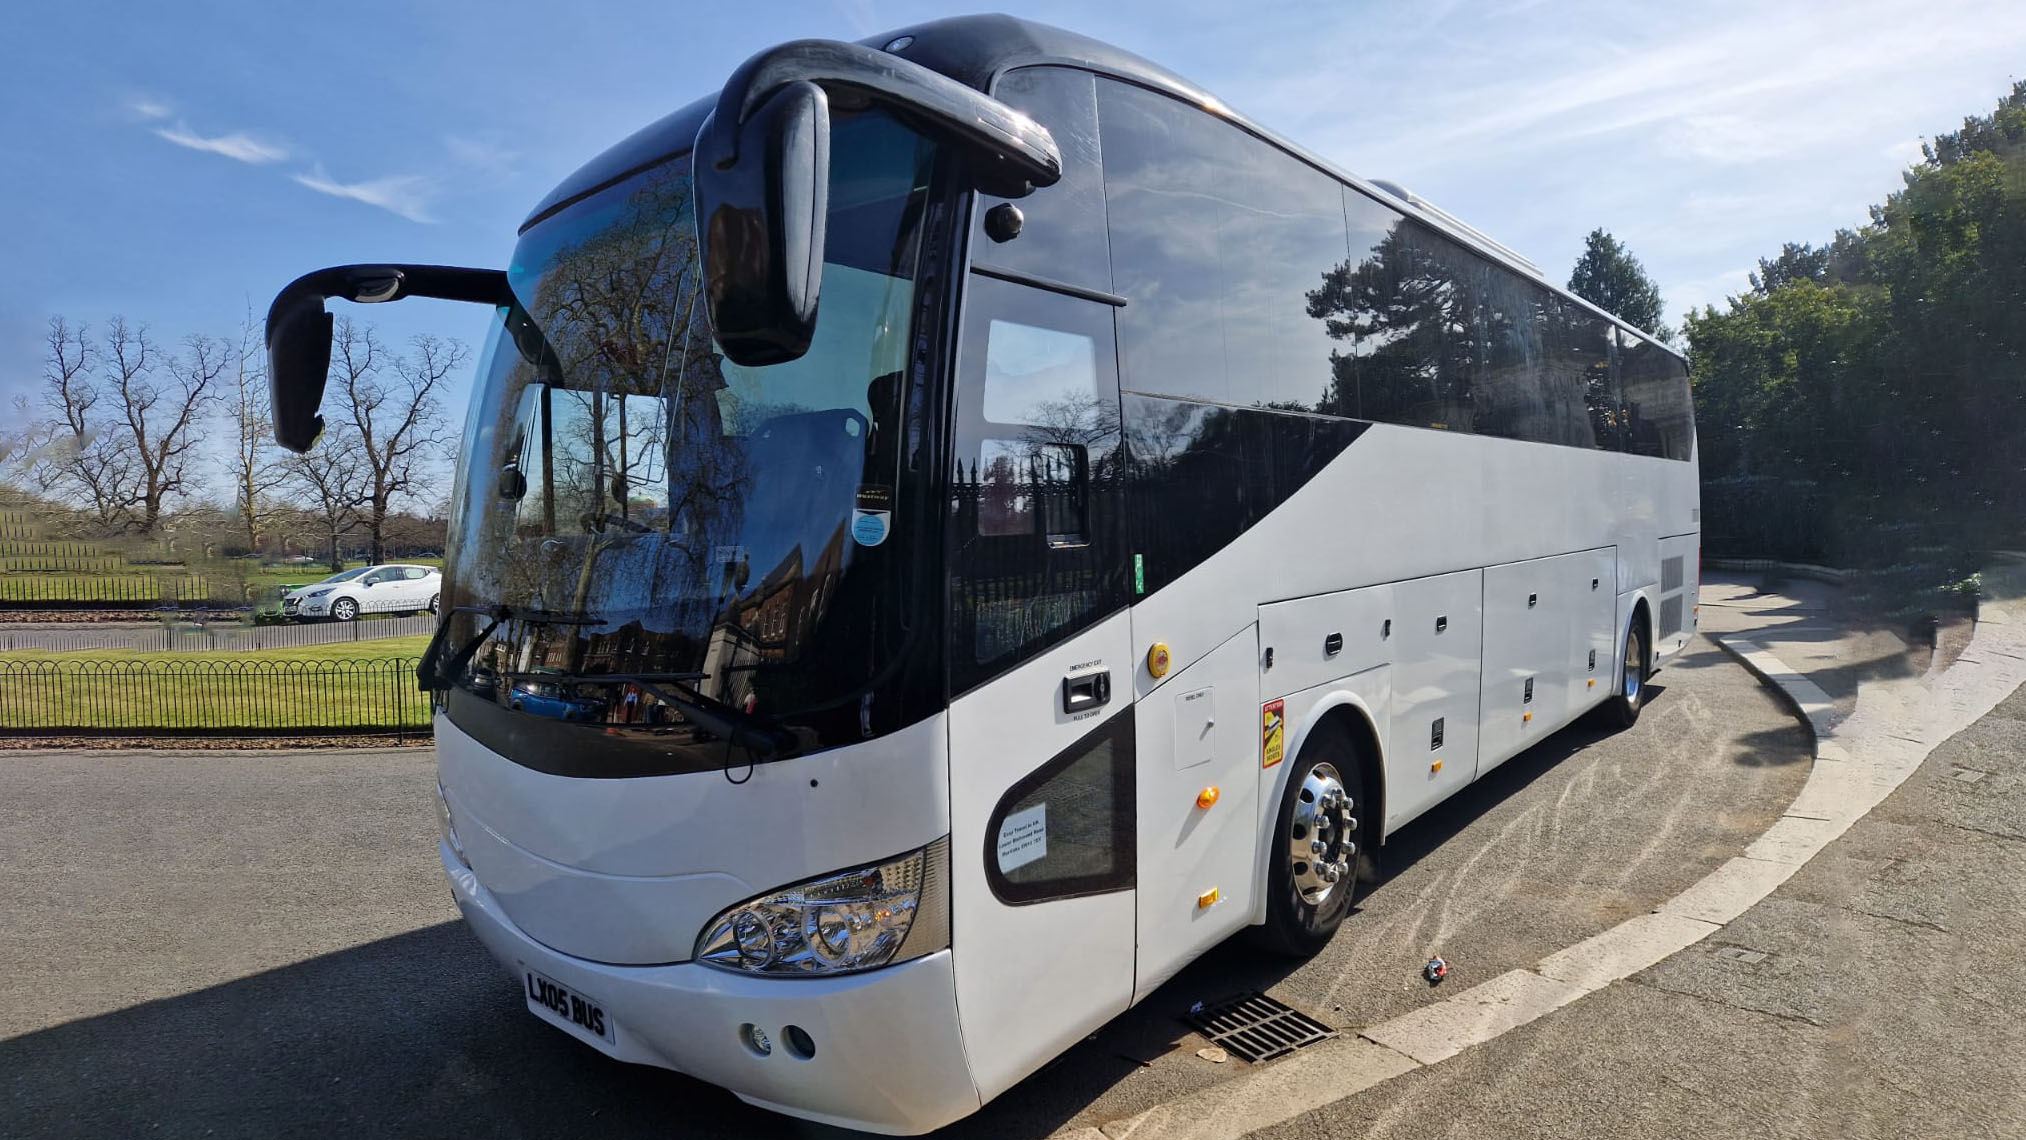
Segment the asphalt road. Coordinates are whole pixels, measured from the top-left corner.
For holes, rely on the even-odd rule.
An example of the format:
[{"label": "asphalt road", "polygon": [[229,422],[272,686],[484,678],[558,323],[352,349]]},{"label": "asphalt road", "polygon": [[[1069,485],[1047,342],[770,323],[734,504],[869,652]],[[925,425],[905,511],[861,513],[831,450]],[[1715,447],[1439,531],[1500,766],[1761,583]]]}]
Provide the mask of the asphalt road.
[{"label": "asphalt road", "polygon": [[[837,1135],[745,1107],[727,1093],[673,1074],[612,1063],[531,1018],[513,986],[458,923],[436,863],[427,752],[372,753],[0,753],[0,1115],[4,1135],[368,1135],[546,1137]],[[1806,735],[1764,690],[1712,647],[1700,641],[1656,680],[1654,700],[1637,728],[1611,737],[1578,725],[1510,763],[1397,836],[1387,849],[1385,876],[1326,954],[1297,967],[1234,944],[1215,951],[1141,1005],[947,1135],[1041,1137],[1064,1125],[1107,1121],[1242,1070],[1197,1059],[1198,1040],[1173,1019],[1193,1001],[1263,988],[1345,1029],[1383,1019],[1438,997],[1416,975],[1428,953],[1443,952],[1456,970],[1447,986],[1467,986],[1596,933],[1674,893],[1741,849],[1779,813],[1805,776]]]}]

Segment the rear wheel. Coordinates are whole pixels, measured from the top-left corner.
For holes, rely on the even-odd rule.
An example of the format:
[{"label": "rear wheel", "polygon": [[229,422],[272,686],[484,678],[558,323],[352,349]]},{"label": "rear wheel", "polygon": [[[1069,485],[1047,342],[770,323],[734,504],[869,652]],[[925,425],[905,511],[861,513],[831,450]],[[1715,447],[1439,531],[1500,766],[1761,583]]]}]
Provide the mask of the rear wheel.
[{"label": "rear wheel", "polygon": [[1363,809],[1364,791],[1357,744],[1347,727],[1333,719],[1317,726],[1294,763],[1278,814],[1268,885],[1268,914],[1257,938],[1270,950],[1297,957],[1310,957],[1325,947],[1350,910],[1359,880],[1360,844],[1368,829],[1356,814]]},{"label": "rear wheel", "polygon": [[1628,728],[1636,723],[1645,697],[1644,681],[1649,674],[1650,663],[1643,622],[1636,615],[1627,631],[1622,660],[1621,678],[1617,693],[1604,705],[1604,715],[1609,722],[1621,728]]},{"label": "rear wheel", "polygon": [[349,622],[355,620],[359,615],[359,605],[351,598],[340,598],[332,603],[330,613],[332,618],[341,622]]},{"label": "rear wheel", "polygon": [[427,611],[432,614],[436,614],[439,610],[440,594],[433,594],[427,607]]}]

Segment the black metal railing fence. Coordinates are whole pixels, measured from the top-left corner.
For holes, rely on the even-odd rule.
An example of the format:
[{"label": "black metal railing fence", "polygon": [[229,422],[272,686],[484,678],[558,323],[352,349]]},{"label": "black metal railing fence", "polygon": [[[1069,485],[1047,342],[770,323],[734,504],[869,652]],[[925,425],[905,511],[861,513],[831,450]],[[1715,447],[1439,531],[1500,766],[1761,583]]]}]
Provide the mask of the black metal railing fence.
[{"label": "black metal railing fence", "polygon": [[290,661],[203,660],[135,661],[68,659],[57,661],[0,660],[0,733],[13,735],[114,734],[303,734],[371,732],[410,736],[429,732],[429,696],[417,688],[414,657],[374,660]]}]

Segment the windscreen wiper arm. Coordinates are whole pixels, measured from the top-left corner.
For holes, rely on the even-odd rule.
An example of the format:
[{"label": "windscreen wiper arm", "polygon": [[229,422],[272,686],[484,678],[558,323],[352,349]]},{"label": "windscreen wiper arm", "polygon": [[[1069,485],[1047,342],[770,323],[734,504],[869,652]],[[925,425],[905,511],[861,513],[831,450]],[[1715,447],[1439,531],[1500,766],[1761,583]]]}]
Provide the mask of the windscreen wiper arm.
[{"label": "windscreen wiper arm", "polygon": [[795,749],[799,743],[793,734],[767,719],[704,695],[683,682],[705,679],[709,674],[625,673],[578,674],[545,671],[539,674],[542,679],[562,683],[604,685],[631,684],[662,701],[681,708],[689,720],[709,731],[768,760]]},{"label": "windscreen wiper arm", "polygon": [[[485,640],[505,621],[518,620],[541,624],[605,625],[604,618],[562,614],[545,610],[515,610],[503,605],[491,606],[457,606],[445,613],[416,668],[417,683],[423,691],[440,691],[450,687],[455,676],[462,670]],[[451,619],[457,613],[474,613],[490,617],[491,621],[446,662],[440,661]]]}]

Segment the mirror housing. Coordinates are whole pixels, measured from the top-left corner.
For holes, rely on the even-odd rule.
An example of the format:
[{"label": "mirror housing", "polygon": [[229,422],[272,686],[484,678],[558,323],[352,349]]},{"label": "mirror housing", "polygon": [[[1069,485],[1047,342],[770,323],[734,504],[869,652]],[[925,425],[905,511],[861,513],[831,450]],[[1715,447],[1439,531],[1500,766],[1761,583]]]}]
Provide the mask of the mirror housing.
[{"label": "mirror housing", "polygon": [[328,377],[334,320],[325,307],[326,298],[337,297],[359,303],[380,303],[415,296],[497,305],[512,299],[503,270],[421,265],[351,265],[321,269],[297,279],[276,295],[265,324],[274,437],[279,445],[299,453],[308,451],[325,427],[318,410]]},{"label": "mirror housing", "polygon": [[727,357],[739,365],[761,366],[794,360],[807,353],[816,325],[826,230],[829,157],[828,97],[815,83],[796,80],[777,89],[739,126],[733,154],[705,154],[701,140],[716,136],[707,118],[692,166],[706,304],[715,337]]},{"label": "mirror housing", "polygon": [[828,181],[828,91],[876,97],[904,111],[914,125],[957,144],[972,161],[965,164],[978,188],[1000,197],[1019,197],[1061,178],[1061,154],[1048,130],[1026,115],[958,81],[889,52],[843,41],[806,40],[787,43],[750,58],[733,73],[699,131],[691,163],[708,319],[720,348],[735,365],[760,366],[794,360],[805,354],[814,335],[824,248]]}]

